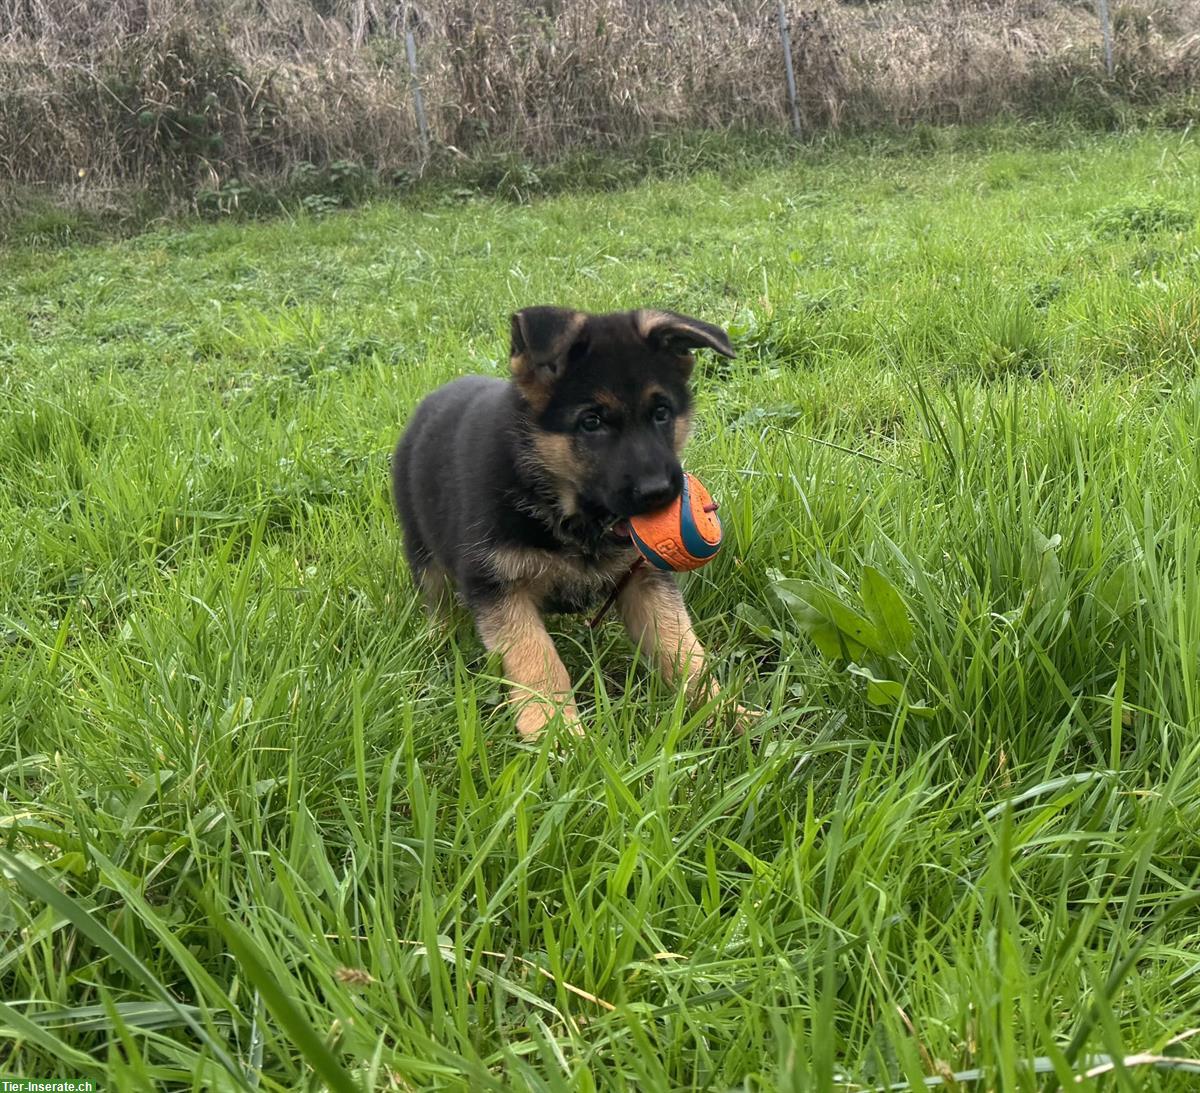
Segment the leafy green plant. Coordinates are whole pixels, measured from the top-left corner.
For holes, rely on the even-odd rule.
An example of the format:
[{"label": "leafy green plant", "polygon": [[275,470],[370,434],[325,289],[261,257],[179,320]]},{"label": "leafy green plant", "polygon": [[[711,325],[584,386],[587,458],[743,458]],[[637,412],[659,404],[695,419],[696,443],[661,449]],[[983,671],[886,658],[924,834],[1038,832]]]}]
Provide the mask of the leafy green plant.
[{"label": "leafy green plant", "polygon": [[310,215],[319,216],[338,209],[343,205],[341,199],[333,195],[317,193],[305,196],[300,203],[302,209]]},{"label": "leafy green plant", "polygon": [[995,379],[1018,372],[1031,376],[1041,375],[1048,366],[1050,350],[1049,342],[1045,334],[1043,318],[1033,305],[1021,298],[983,312],[978,319],[982,351],[980,365],[983,376],[988,379]]},{"label": "leafy green plant", "polygon": [[1094,232],[1104,237],[1147,237],[1160,232],[1181,232],[1189,230],[1196,225],[1196,214],[1194,210],[1157,196],[1148,196],[1126,201],[1103,208],[1094,214],[1091,221]]},{"label": "leafy green plant", "polygon": [[808,581],[786,578],[776,572],[771,575],[771,590],[791,614],[798,626],[827,660],[862,680],[866,699],[871,705],[901,710],[919,716],[930,716],[935,710],[923,700],[913,700],[909,690],[913,672],[908,656],[914,643],[914,631],[909,612],[898,590],[877,568],[864,566],[859,592],[861,611],[836,590]]},{"label": "leafy green plant", "polygon": [[235,177],[227,180],[218,187],[199,191],[195,198],[197,211],[206,218],[231,217],[241,215],[253,215],[268,207],[278,208],[278,204],[270,199],[268,195],[256,186],[242,181]]}]

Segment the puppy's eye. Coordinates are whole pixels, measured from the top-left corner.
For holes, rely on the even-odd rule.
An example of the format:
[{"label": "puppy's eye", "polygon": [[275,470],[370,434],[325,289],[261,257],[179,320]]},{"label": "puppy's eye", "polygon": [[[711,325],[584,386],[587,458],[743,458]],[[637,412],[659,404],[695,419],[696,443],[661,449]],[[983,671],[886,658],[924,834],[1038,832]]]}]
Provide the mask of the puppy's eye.
[{"label": "puppy's eye", "polygon": [[652,413],[652,420],[658,424],[664,424],[671,420],[672,414],[670,407],[664,404],[657,405]]},{"label": "puppy's eye", "polygon": [[586,432],[596,432],[602,428],[603,422],[599,415],[593,412],[590,412],[583,415],[577,423],[580,430]]}]

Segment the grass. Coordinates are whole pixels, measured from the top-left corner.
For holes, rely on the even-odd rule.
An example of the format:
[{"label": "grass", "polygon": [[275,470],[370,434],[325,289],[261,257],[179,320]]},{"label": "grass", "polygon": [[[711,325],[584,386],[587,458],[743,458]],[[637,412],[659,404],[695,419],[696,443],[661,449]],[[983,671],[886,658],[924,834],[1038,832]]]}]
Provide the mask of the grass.
[{"label": "grass", "polygon": [[[883,155],[850,148],[732,177],[708,174],[516,205],[479,199],[258,223],[169,228],[91,247],[8,247],[0,276],[0,725],[0,930],[0,1074],[98,1078],[106,1089],[855,1089],[932,1083],[1005,1090],[1081,1085],[1166,1090],[1194,1080],[1200,987],[1200,534],[1200,306],[1200,147],[1191,135],[1144,134]],[[592,729],[583,741],[517,742],[496,673],[468,629],[440,646],[426,638],[386,497],[386,453],[416,399],[456,373],[501,370],[508,312],[541,301],[599,309],[655,303],[728,325],[740,358],[698,368],[698,426],[688,462],[721,501],[728,546],[685,590],[723,682],[768,711],[752,739],[714,735],[633,658],[615,623],[591,635],[577,619],[553,627]],[[893,615],[876,647],[829,644],[862,613]]]}]

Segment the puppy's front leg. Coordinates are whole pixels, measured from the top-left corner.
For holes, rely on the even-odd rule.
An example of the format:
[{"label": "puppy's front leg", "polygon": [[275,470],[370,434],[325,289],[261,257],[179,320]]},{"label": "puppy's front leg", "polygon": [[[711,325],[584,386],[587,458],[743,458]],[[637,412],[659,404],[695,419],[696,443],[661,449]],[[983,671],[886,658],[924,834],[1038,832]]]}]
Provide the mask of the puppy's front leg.
[{"label": "puppy's front leg", "polygon": [[488,652],[499,652],[502,656],[505,674],[511,685],[510,702],[517,711],[517,728],[522,737],[532,740],[538,737],[547,723],[560,711],[565,725],[576,734],[583,734],[577,711],[571,699],[571,683],[532,597],[517,591],[507,591],[476,610],[477,627]]},{"label": "puppy's front leg", "polygon": [[654,660],[661,674],[671,684],[684,683],[689,701],[698,706],[716,697],[720,688],[706,675],[704,650],[695,634],[681,594],[672,575],[643,566],[634,574],[618,597],[618,608],[631,640]]}]

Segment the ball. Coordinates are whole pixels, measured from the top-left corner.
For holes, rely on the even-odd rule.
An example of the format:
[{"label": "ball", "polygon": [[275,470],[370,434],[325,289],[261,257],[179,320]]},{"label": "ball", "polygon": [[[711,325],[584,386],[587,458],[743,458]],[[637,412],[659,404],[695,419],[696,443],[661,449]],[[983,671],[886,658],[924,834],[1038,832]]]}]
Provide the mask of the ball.
[{"label": "ball", "polygon": [[721,548],[722,526],[716,515],[716,506],[705,487],[694,476],[685,473],[682,491],[676,500],[662,509],[629,519],[630,533],[634,545],[644,558],[658,569],[668,571],[688,571],[700,568],[712,560]]}]

